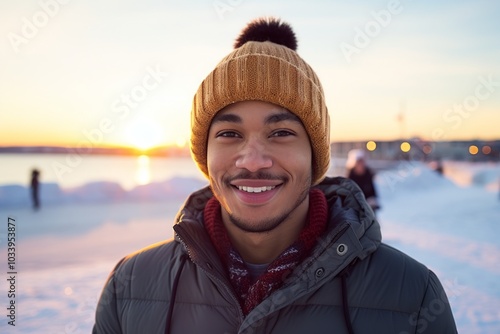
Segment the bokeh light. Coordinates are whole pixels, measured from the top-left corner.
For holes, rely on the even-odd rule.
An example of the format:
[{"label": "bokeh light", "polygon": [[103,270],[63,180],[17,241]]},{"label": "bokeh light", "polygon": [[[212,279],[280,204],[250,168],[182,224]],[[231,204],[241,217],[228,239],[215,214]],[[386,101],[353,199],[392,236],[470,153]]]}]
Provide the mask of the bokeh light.
[{"label": "bokeh light", "polygon": [[492,150],[490,146],[486,145],[482,147],[482,153],[486,155],[490,154]]},{"label": "bokeh light", "polygon": [[400,147],[402,152],[408,153],[411,149],[411,147],[410,143],[406,142],[402,142]]},{"label": "bokeh light", "polygon": [[475,145],[471,145],[469,148],[469,153],[472,155],[476,155],[479,151],[478,147]]},{"label": "bokeh light", "polygon": [[369,141],[366,143],[366,147],[368,151],[374,151],[376,149],[377,145],[374,141]]}]

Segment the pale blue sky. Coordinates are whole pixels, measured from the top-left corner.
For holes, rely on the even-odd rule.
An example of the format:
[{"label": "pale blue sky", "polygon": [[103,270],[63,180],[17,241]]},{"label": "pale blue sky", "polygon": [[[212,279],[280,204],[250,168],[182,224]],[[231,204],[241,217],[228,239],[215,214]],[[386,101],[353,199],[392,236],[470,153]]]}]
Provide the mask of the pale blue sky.
[{"label": "pale blue sky", "polygon": [[[298,53],[316,70],[323,84],[331,116],[332,140],[374,139],[393,139],[402,136],[420,136],[427,139],[488,138],[500,137],[500,22],[500,3],[495,1],[274,1],[231,0],[209,1],[138,1],[56,0],[34,1],[0,1],[0,141],[0,145],[23,144],[29,145],[52,144],[69,145],[91,139],[100,144],[141,144],[136,138],[150,136],[149,143],[182,142],[189,137],[189,119],[192,96],[203,79],[232,48],[233,41],[248,21],[260,16],[279,16],[293,26],[299,41]],[[131,107],[124,107],[123,94],[130,95],[133,91],[147,93]],[[367,46],[356,44],[357,31],[364,31],[368,26],[373,29]],[[382,27],[372,13],[388,13],[393,12]],[[342,45],[360,46],[348,59],[342,51]],[[405,124],[402,128],[395,119],[404,104]],[[156,81],[147,78],[154,71],[162,73]],[[35,23],[35,32],[25,27]],[[149,89],[141,88],[145,79]],[[101,130],[102,138],[95,133]]]}]

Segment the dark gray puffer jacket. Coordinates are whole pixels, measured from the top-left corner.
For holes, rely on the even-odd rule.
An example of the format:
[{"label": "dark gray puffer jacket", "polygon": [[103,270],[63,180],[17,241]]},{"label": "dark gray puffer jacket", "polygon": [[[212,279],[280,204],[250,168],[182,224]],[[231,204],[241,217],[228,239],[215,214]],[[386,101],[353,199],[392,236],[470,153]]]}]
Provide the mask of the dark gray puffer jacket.
[{"label": "dark gray puffer jacket", "polygon": [[359,189],[352,181],[341,178],[327,178],[318,186],[326,195],[329,205],[329,228],[307,259],[295,269],[282,286],[244,317],[225,271],[203,225],[203,208],[212,194],[209,188],[202,189],[191,195],[178,215],[175,227],[176,239],[150,246],[124,258],[112,272],[105,286],[96,311],[96,322],[92,332],[105,334],[206,333],[222,334],[237,333],[327,333],[386,334],[427,333],[444,334],[457,332],[447,297],[437,277],[429,269],[396,249],[381,243],[380,227]]}]

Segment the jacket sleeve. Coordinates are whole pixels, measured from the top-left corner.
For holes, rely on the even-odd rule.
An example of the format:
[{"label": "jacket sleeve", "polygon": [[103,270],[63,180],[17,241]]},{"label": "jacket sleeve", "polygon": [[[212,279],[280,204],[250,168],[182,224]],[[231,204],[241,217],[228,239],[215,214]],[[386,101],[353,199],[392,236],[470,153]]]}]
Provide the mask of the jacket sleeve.
[{"label": "jacket sleeve", "polygon": [[92,333],[95,334],[122,334],[121,327],[118,317],[117,306],[117,287],[120,283],[119,276],[117,273],[119,266],[123,261],[122,259],[117,265],[109,276],[101,294],[96,310],[95,322]]},{"label": "jacket sleeve", "polygon": [[417,317],[414,318],[417,329],[417,333],[436,334],[448,334],[457,333],[456,326],[449,301],[443,288],[438,278],[433,272],[429,270],[429,274],[426,291]]}]

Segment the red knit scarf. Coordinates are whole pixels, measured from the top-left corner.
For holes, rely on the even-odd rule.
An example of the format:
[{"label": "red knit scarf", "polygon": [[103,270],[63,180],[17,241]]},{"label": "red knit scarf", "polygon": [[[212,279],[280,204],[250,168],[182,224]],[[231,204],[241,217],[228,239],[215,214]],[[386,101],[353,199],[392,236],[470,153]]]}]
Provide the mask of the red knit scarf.
[{"label": "red knit scarf", "polygon": [[274,291],[282,285],[285,278],[292,272],[294,268],[306,258],[316,243],[318,238],[326,229],[328,210],[326,198],[320,190],[312,189],[309,195],[309,214],[308,221],[296,241],[268,266],[267,271],[253,283],[248,270],[242,258],[231,244],[226,230],[222,222],[220,203],[214,197],[209,200],[204,210],[204,223],[212,242],[228,271],[230,280],[239,299],[245,316]]}]

